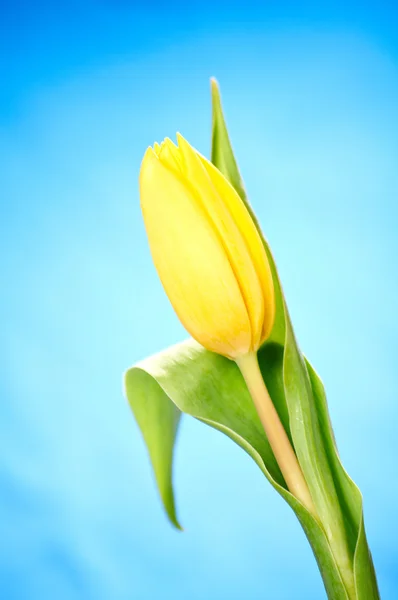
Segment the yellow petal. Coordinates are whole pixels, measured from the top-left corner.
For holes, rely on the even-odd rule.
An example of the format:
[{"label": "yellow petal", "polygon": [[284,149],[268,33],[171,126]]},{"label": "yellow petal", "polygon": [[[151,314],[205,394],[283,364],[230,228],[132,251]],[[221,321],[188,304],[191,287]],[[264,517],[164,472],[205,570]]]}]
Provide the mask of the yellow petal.
[{"label": "yellow petal", "polygon": [[165,290],[182,324],[195,339],[209,350],[234,358],[249,351],[251,346],[250,325],[245,304],[236,278],[219,237],[200,204],[173,169],[168,169],[149,148],[144,157],[140,174],[141,205],[153,260]]},{"label": "yellow petal", "polygon": [[158,155],[160,160],[166,167],[175,169],[180,172],[182,167],[181,166],[181,160],[177,146],[167,137],[162,143],[160,151]]},{"label": "yellow petal", "polygon": [[[252,341],[250,349],[257,350],[260,345],[262,339],[264,315],[264,298],[257,271],[245,235],[242,234],[240,222],[230,212],[230,204],[236,204],[236,197],[241,201],[232,187],[228,185],[222,185],[222,180],[228,183],[222,174],[215,167],[221,181],[212,177],[213,172],[206,169],[198,154],[182,136],[177,134],[178,143],[183,157],[185,176],[190,185],[194,186],[197,195],[205,210],[219,235],[242,293],[250,320]],[[259,234],[253,223],[251,223],[254,234]]]},{"label": "yellow petal", "polygon": [[244,239],[259,278],[264,302],[264,313],[263,324],[260,343],[266,340],[271,332],[274,321],[275,312],[274,288],[272,274],[262,240],[250,214],[242,200],[233,187],[217,168],[203,156],[199,154],[202,163],[210,177],[221,198],[223,199],[230,214],[237,225]]}]

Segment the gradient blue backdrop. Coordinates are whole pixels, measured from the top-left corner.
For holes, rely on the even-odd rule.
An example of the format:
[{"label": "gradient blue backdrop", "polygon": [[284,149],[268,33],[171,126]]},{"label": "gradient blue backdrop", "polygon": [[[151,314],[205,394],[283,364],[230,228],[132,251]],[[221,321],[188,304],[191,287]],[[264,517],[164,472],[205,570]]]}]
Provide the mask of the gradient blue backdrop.
[{"label": "gradient blue backdrop", "polygon": [[1,199],[0,514],[0,596],[2,600],[42,599],[72,600],[209,600],[320,599],[325,597],[315,562],[296,519],[246,455],[225,437],[192,420],[184,420],[177,446],[175,476],[179,513],[187,532],[177,534],[166,521],[158,499],[144,446],[122,392],[122,372],[132,363],[186,337],[162,290],[151,263],[139,210],[137,178],[140,161],[146,146],[179,130],[201,151],[208,154],[210,126],[209,77],[214,74],[220,81],[228,123],[250,197],[274,251],[301,345],[325,380],[337,439],[344,463],[364,494],[366,523],[384,600],[398,598],[397,494],[398,414],[397,338],[398,270],[398,167],[398,14],[392,3],[246,2],[156,3],[140,4],[125,1],[11,2],[0,2],[0,195]]}]

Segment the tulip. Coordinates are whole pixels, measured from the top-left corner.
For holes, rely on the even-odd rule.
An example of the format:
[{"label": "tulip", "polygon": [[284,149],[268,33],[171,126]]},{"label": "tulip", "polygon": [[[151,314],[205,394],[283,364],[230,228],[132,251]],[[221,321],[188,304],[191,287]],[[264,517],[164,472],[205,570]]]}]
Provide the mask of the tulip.
[{"label": "tulip", "polygon": [[235,360],[258,349],[269,336],[274,322],[275,304],[272,275],[265,250],[257,228],[241,198],[219,170],[196,151],[181,135],[177,134],[178,147],[169,138],[146,151],[141,167],[140,178],[141,205],[152,257],[165,291],[181,322],[191,336],[207,349]]},{"label": "tulip", "polygon": [[140,170],[140,188],[141,206],[153,260],[166,293],[181,322],[194,339],[207,349],[235,361],[245,380],[268,439],[289,489],[311,512],[315,511],[309,491],[293,448],[280,420],[261,375],[257,358],[257,350],[270,335],[275,317],[275,301],[272,274],[262,240],[250,214],[238,194],[218,169],[197,152],[181,135],[177,134],[178,146],[168,139],[147,149]]}]

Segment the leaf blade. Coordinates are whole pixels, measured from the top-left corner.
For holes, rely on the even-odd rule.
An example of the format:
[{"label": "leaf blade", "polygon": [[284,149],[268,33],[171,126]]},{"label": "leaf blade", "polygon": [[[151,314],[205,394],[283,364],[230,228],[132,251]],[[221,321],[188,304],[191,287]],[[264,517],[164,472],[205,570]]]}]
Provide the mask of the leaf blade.
[{"label": "leaf blade", "polygon": [[285,322],[283,293],[275,262],[269,245],[262,231],[248,199],[236,160],[228,132],[223,112],[220,93],[218,85],[215,79],[212,79],[211,85],[212,89],[212,139],[211,160],[216,167],[221,171],[235,189],[240,196],[251,216],[261,236],[267,256],[273,277],[275,293],[275,319],[272,331],[268,339],[269,342],[275,342],[283,345],[285,338]]},{"label": "leaf blade", "polygon": [[[320,448],[321,465],[329,474],[326,479],[326,488],[331,492],[333,504],[339,501],[343,511],[342,516],[343,526],[347,537],[348,549],[354,561],[354,574],[357,600],[366,600],[367,594],[372,594],[369,598],[379,599],[376,577],[370,552],[367,543],[363,523],[363,506],[361,493],[342,466],[335,441],[322,382],[310,363],[304,357],[296,344],[284,298],[283,292],[273,255],[249,203],[234,154],[223,114],[218,86],[214,81],[212,87],[213,120],[212,151],[212,161],[223,173],[241,196],[257,226],[265,247],[270,264],[274,280],[276,299],[276,317],[271,339],[277,341],[295,355],[296,364],[298,359],[304,386],[307,390],[308,401],[307,412],[315,411],[317,419],[312,417],[316,430],[315,447]],[[288,401],[290,416],[297,407],[293,398]],[[291,436],[297,439],[297,435],[292,435],[290,424],[288,429],[284,422],[285,428]],[[307,460],[311,458],[307,450]]]},{"label": "leaf blade", "polygon": [[138,366],[134,369],[130,369],[125,373],[124,384],[126,396],[143,436],[151,461],[158,489],[165,511],[171,522],[177,529],[182,529],[177,517],[172,481],[173,459],[173,454],[181,413],[170,400],[156,381],[143,369]]},{"label": "leaf blade", "polygon": [[[347,600],[347,595],[324,532],[320,525],[299,501],[288,492],[275,462],[240,373],[234,363],[207,351],[193,341],[189,340],[154,356],[129,369],[126,378],[126,394],[132,407],[143,401],[150,379],[154,380],[170,403],[175,404],[178,410],[190,415],[222,432],[243,448],[255,461],[274,488],[288,503],[296,513],[314,551],[328,594],[335,600]],[[280,349],[264,347],[259,356],[260,366],[267,373],[268,385],[279,391],[276,397],[276,405],[281,411],[280,398]],[[131,374],[136,371],[146,371],[147,377],[138,379]],[[137,394],[137,385],[146,388]],[[153,437],[147,436],[146,441],[153,443]],[[270,470],[276,475],[276,479],[271,475]]]}]

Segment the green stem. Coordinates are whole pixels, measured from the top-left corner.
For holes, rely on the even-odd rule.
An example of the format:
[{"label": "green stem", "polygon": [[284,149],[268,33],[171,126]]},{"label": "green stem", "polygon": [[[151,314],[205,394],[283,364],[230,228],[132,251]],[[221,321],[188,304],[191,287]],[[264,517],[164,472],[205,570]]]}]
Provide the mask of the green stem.
[{"label": "green stem", "polygon": [[249,353],[235,360],[245,380],[271,447],[290,492],[305,506],[310,513],[316,516],[316,511],[311,496],[296,455],[269,394],[260,370],[256,353]]},{"label": "green stem", "polygon": [[349,552],[341,515],[340,508],[335,506],[334,510],[329,507],[321,506],[322,514],[327,516],[326,522],[322,519],[314,504],[313,500],[294,449],[281,422],[263,379],[258,362],[257,353],[249,353],[235,360],[244,378],[273,452],[289,490],[323,526],[347,592],[349,600],[356,600],[356,594],[353,569],[353,562]]}]

